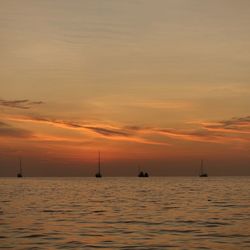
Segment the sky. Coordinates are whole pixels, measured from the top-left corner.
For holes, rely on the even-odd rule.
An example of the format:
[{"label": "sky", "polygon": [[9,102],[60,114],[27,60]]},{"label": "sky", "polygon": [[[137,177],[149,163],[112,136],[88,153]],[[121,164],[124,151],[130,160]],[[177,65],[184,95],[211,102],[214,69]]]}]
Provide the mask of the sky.
[{"label": "sky", "polygon": [[96,171],[98,151],[100,151],[103,174],[107,176],[136,176],[139,167],[153,175],[198,175],[201,159],[204,159],[204,166],[209,175],[250,175],[250,2],[245,0],[71,0],[0,0],[0,176],[15,176],[18,169],[19,157],[23,160],[24,176],[93,176]]}]

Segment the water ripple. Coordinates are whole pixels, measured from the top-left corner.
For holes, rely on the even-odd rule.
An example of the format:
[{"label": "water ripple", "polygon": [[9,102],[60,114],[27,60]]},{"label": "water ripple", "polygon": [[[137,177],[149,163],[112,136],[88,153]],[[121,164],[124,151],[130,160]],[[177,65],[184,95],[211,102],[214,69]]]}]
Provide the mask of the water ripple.
[{"label": "water ripple", "polygon": [[20,182],[13,178],[6,179],[2,178],[0,184],[0,213],[1,241],[0,248],[5,249],[121,249],[241,249],[250,249],[250,199],[250,178],[235,177],[233,178],[210,178],[206,181],[202,181],[198,178],[151,178],[147,180],[143,180],[136,178],[104,178],[98,182],[93,178],[25,178]]}]

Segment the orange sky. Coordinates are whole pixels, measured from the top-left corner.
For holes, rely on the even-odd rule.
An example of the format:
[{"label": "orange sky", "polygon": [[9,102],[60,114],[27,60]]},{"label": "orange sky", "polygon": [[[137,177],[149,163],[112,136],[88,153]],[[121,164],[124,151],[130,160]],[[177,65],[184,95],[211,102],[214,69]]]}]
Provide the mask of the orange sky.
[{"label": "orange sky", "polygon": [[25,176],[91,176],[96,172],[97,152],[101,150],[103,169],[106,175],[136,175],[138,164],[152,175],[197,175],[201,158],[205,160],[205,165],[210,175],[250,175],[250,35],[250,1],[199,1],[193,0],[119,1],[115,0],[103,1],[93,0],[77,1],[47,1],[17,1],[0,1],[0,53],[0,176],[12,176],[16,174],[19,156],[23,157]]}]

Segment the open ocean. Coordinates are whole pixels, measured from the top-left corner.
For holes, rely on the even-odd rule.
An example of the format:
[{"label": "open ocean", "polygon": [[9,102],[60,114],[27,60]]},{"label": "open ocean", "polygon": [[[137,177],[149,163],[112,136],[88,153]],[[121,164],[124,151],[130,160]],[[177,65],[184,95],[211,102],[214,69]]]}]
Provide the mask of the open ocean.
[{"label": "open ocean", "polygon": [[0,178],[0,248],[9,249],[114,249],[250,249],[250,177],[210,177],[206,178],[192,177],[159,177],[141,178],[125,177],[107,178],[102,179],[90,178]]}]

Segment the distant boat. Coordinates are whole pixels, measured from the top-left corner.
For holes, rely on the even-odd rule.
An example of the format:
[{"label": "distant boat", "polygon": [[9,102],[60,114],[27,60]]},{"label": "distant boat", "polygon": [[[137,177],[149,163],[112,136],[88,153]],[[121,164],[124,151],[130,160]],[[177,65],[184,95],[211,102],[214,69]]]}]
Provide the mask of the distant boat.
[{"label": "distant boat", "polygon": [[23,177],[22,172],[22,162],[20,157],[19,162],[19,173],[18,171],[17,176],[18,178],[22,178]]},{"label": "distant boat", "polygon": [[205,171],[204,173],[203,166],[203,160],[201,160],[200,174],[199,176],[202,177],[208,177],[208,175]]},{"label": "distant boat", "polygon": [[140,171],[140,168],[138,168],[139,172],[138,170],[139,174],[138,172],[138,177],[149,177],[149,174],[146,172]]},{"label": "distant boat", "polygon": [[100,154],[100,152],[98,152],[98,171],[95,176],[97,178],[101,178],[102,177],[101,170]]}]

